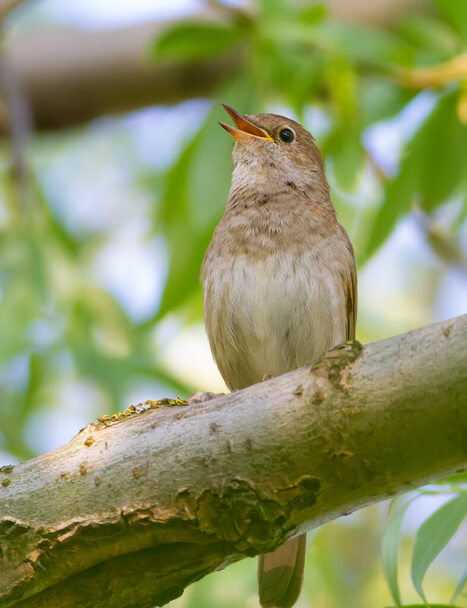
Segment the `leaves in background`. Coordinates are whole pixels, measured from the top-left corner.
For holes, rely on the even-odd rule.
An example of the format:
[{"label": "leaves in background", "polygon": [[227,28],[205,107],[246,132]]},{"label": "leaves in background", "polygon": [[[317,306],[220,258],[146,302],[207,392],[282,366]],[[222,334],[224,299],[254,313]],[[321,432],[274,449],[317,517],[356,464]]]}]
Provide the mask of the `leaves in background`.
[{"label": "leaves in background", "polygon": [[366,127],[374,123],[393,116],[403,109],[403,107],[414,97],[414,92],[402,88],[395,82],[387,76],[376,74],[361,80],[359,84],[359,106],[361,114],[362,126]]},{"label": "leaves in background", "polygon": [[428,568],[441,551],[447,544],[454,534],[467,514],[467,493],[463,493],[450,500],[433,513],[420,527],[416,533],[412,564],[411,574],[413,583],[417,591],[424,601],[427,602],[422,586],[423,579]]},{"label": "leaves in background", "polygon": [[460,595],[467,581],[467,567],[458,583],[451,599],[451,605],[455,602]]},{"label": "leaves in background", "polygon": [[329,59],[326,71],[326,79],[330,98],[332,102],[333,128],[326,143],[326,153],[331,155],[333,172],[339,187],[350,192],[355,187],[358,174],[363,167],[364,157],[364,150],[361,140],[361,129],[360,112],[358,100],[358,78],[354,65],[341,55],[335,55]]},{"label": "leaves in background", "polygon": [[453,55],[462,51],[462,47],[461,42],[456,34],[449,26],[438,20],[428,16],[421,15],[405,18],[398,27],[398,33],[402,37],[410,44],[429,53],[422,55],[419,51],[418,56],[431,63],[449,59]]},{"label": "leaves in background", "polygon": [[322,50],[333,53],[338,52],[353,61],[382,68],[387,68],[394,65],[408,66],[412,64],[416,53],[413,47],[394,33],[367,26],[326,21],[315,33],[314,41]]},{"label": "leaves in background", "polygon": [[435,2],[441,15],[452,27],[456,31],[460,34],[465,42],[467,42],[467,2],[464,0],[435,0]]},{"label": "leaves in background", "polygon": [[383,569],[393,598],[397,608],[400,608],[401,602],[398,580],[398,557],[400,540],[403,520],[407,510],[416,497],[409,499],[403,497],[394,499],[391,505],[390,516],[390,520],[387,526],[383,537],[382,546],[382,555]]},{"label": "leaves in background", "polygon": [[411,154],[419,159],[418,176],[419,186],[422,199],[422,207],[427,211],[431,211],[450,197],[461,187],[465,178],[465,164],[467,156],[467,126],[460,123],[456,113],[457,93],[447,95],[441,99],[425,124],[416,136],[413,145],[418,148]]},{"label": "leaves in background", "polygon": [[201,60],[225,52],[238,43],[242,36],[242,31],[236,27],[214,22],[189,22],[180,24],[166,30],[156,39],[152,49],[154,57],[165,59],[176,59]]},{"label": "leaves in background", "polygon": [[[225,120],[225,113],[219,105],[215,105],[198,132],[185,148],[176,164],[168,172],[165,192],[160,203],[159,217],[160,225],[168,244],[170,260],[169,274],[157,318],[164,316],[168,311],[177,309],[192,298],[195,290],[199,288],[199,277],[201,264],[215,226],[222,215],[227,200],[231,177],[232,167],[231,154],[233,141],[218,125],[219,118]],[[251,101],[251,92],[240,86],[234,91],[230,88],[220,97],[245,113],[257,104]]]},{"label": "leaves in background", "polygon": [[370,234],[365,257],[371,256],[391,233],[398,219],[410,210],[415,195],[420,196],[420,204],[425,211],[430,212],[462,189],[466,179],[465,160],[467,153],[467,126],[460,123],[456,112],[457,92],[452,92],[440,98],[435,107],[407,145],[407,151],[401,163],[399,173],[387,188],[386,197],[376,217]]}]

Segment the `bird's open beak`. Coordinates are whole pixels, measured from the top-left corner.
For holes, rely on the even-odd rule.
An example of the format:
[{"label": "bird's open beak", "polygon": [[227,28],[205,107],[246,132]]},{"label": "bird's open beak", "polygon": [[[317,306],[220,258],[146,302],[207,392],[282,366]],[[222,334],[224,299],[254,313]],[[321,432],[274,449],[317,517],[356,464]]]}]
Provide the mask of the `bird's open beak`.
[{"label": "bird's open beak", "polygon": [[230,133],[235,140],[243,140],[251,138],[257,138],[269,141],[274,141],[273,139],[266,131],[250,122],[246,117],[242,115],[226,104],[221,104],[235,122],[236,128],[222,122],[218,123],[229,133]]}]

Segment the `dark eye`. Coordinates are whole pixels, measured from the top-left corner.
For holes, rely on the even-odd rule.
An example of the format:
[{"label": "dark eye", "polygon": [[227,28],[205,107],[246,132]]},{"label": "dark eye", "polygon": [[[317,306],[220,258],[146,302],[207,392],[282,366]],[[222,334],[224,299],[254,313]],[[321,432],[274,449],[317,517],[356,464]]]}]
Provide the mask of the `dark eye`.
[{"label": "dark eye", "polygon": [[291,143],[294,139],[294,135],[293,131],[287,128],[280,130],[279,136],[281,140],[287,143]]}]

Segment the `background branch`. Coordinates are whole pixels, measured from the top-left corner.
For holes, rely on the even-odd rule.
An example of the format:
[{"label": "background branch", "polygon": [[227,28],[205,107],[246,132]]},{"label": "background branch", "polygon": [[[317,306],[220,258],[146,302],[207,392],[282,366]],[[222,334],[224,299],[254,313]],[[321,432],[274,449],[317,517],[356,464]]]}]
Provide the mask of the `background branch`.
[{"label": "background branch", "polygon": [[0,21],[6,18],[11,12],[17,8],[22,4],[23,4],[28,0],[0,0]]},{"label": "background branch", "polygon": [[[39,32],[32,32],[12,38],[7,45],[8,56],[31,106],[35,125],[39,131],[77,125],[103,115],[124,112],[155,104],[171,104],[195,97],[208,97],[226,76],[230,78],[241,65],[245,55],[241,48],[213,60],[194,62],[157,62],[149,56],[149,46],[158,35],[175,22],[150,22],[112,30],[92,31],[62,29]],[[329,0],[330,13],[339,19],[355,22],[390,25],[405,12],[428,10],[429,0],[380,0],[370,3],[359,0]],[[194,19],[220,19],[225,22],[236,17],[236,13],[214,8],[197,15]],[[0,134],[7,131],[6,117],[0,112]]]},{"label": "background branch", "polygon": [[467,387],[467,315],[434,326],[365,346],[347,344],[330,352],[316,364],[201,405],[187,406],[181,401],[150,403],[89,425],[67,445],[15,467],[4,467],[0,472],[0,605],[5,608],[89,606],[110,608],[160,605],[181,594],[185,586],[215,569],[239,559],[273,549],[290,536],[384,498],[467,468],[467,411],[464,404]]}]

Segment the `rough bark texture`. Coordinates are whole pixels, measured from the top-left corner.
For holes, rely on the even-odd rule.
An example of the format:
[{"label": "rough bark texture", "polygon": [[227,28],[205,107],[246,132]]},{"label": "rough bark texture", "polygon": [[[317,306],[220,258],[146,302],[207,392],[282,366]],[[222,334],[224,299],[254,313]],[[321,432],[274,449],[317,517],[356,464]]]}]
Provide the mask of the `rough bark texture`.
[{"label": "rough bark texture", "polygon": [[318,363],[203,404],[187,406],[184,401],[151,402],[87,426],[67,445],[15,467],[3,467],[0,473],[0,606],[20,608],[85,607],[152,607],[178,596],[189,583],[236,560],[274,549],[287,538],[398,492],[467,469],[467,314],[449,321],[362,347],[357,342],[332,350]]},{"label": "rough bark texture", "polygon": [[[230,77],[240,67],[245,56],[242,48],[213,60],[196,62],[157,62],[150,57],[149,48],[151,41],[172,22],[151,22],[128,27],[104,31],[58,30],[31,32],[13,38],[6,45],[7,59],[15,72],[24,94],[30,105],[36,128],[41,131],[77,125],[103,115],[128,111],[155,104],[170,104],[194,97],[208,97],[226,75]],[[336,18],[363,23],[391,24],[405,12],[429,9],[430,0],[378,0],[370,3],[365,0],[329,0],[330,11]],[[203,13],[195,18],[228,20],[235,17],[235,12],[220,8]],[[0,96],[0,134],[8,131],[8,111]]]}]

